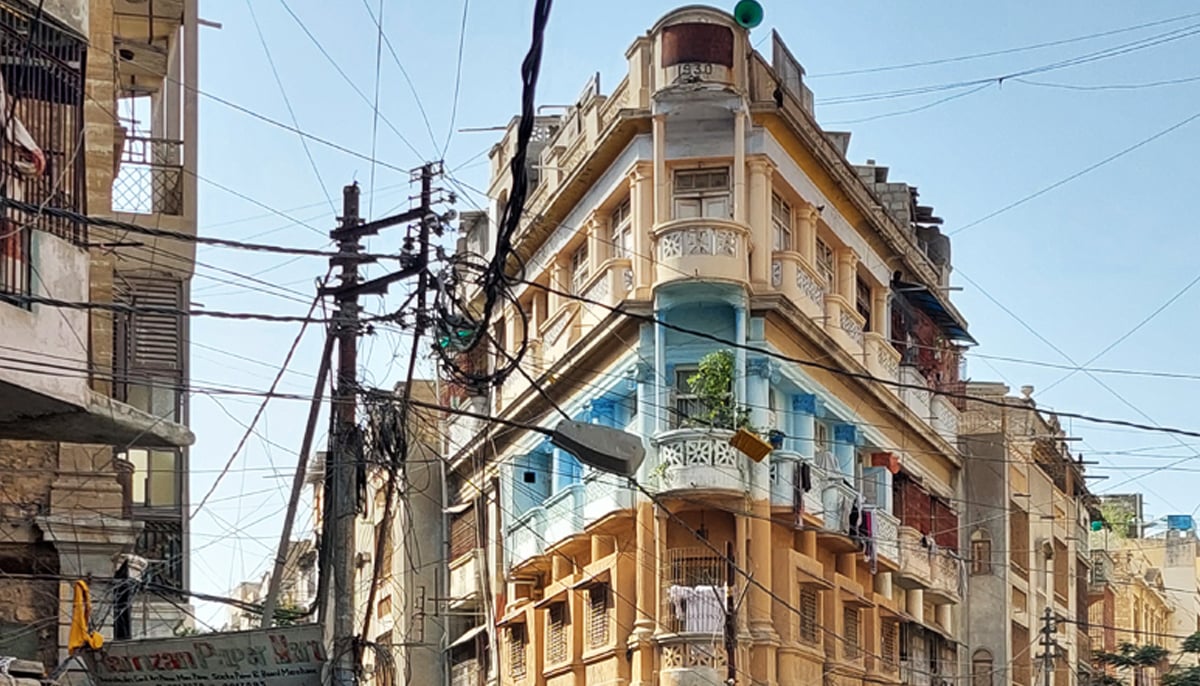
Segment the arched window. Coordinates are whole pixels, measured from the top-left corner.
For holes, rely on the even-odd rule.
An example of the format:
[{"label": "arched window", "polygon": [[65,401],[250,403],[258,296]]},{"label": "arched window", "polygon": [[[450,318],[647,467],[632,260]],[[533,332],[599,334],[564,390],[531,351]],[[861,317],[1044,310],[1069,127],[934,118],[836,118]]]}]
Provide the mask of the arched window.
[{"label": "arched window", "polygon": [[975,652],[972,657],[971,686],[992,686],[993,682],[994,662],[992,654],[988,650],[980,649]]},{"label": "arched window", "polygon": [[992,549],[990,533],[983,529],[976,529],[971,536],[971,575],[984,575],[992,573]]}]

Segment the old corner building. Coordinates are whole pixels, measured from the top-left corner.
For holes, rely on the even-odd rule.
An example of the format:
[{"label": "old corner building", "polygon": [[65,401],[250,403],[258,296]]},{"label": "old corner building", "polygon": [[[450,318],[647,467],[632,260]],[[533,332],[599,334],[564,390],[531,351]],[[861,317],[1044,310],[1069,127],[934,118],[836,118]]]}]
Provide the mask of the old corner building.
[{"label": "old corner building", "polygon": [[[951,249],[932,211],[881,165],[854,166],[845,159],[850,134],[820,130],[801,67],[776,35],[769,58],[751,49],[747,32],[722,10],[690,6],[671,12],[628,48],[629,73],[605,96],[594,79],[563,116],[539,118],[528,164],[534,183],[516,244],[528,281],[494,333],[512,353],[528,339],[527,362],[537,388],[518,374],[489,396],[456,395],[451,402],[515,422],[554,426],[562,414],[642,435],[649,454],[636,479],[652,498],[611,475],[591,471],[537,434],[457,416],[448,427],[454,469],[449,475],[450,598],[464,599],[449,631],[451,683],[554,684],[724,684],[731,660],[738,684],[959,684],[965,673],[962,462],[956,441],[966,387],[959,377],[961,346],[973,342],[947,295]],[[508,198],[516,121],[492,152],[492,221]],[[755,462],[729,444],[741,420],[763,433],[778,431],[782,440],[765,460]],[[486,216],[464,217],[463,248],[487,256],[495,235]],[[733,403],[717,408],[694,379],[732,390]],[[726,651],[726,596],[733,597],[733,652]]]},{"label": "old corner building", "polygon": [[[187,449],[194,439],[188,428],[187,306],[196,253],[190,241],[143,236],[96,227],[84,215],[195,235],[197,199],[197,0],[2,0],[0,4],[0,100],[10,114],[0,157],[0,182],[5,200],[58,211],[54,215],[7,205],[0,213],[0,527],[0,655],[36,661],[51,670],[65,654],[74,580],[91,575],[99,630],[112,638],[112,581],[119,568],[153,583],[161,592],[139,596],[129,623],[135,635],[169,636],[192,623],[186,595],[161,590],[187,588]],[[157,313],[59,307],[39,300],[160,307]]]}]

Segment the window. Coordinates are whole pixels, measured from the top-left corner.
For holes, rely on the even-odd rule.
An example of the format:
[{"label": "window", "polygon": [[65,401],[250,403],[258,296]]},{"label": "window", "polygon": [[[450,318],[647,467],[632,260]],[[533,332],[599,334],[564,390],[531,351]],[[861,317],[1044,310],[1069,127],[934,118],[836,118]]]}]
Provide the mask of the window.
[{"label": "window", "polygon": [[550,606],[548,612],[546,654],[546,659],[549,664],[556,664],[566,661],[567,657],[568,625],[567,608],[566,602],[559,602]]},{"label": "window", "polygon": [[971,575],[987,575],[992,573],[992,549],[990,536],[986,531],[978,530],[972,534],[971,549]]},{"label": "window", "polygon": [[612,233],[613,256],[619,259],[632,257],[632,238],[631,199],[627,196],[614,210],[610,218],[610,225]]},{"label": "window", "polygon": [[809,585],[803,585],[800,592],[799,605],[800,614],[799,635],[800,641],[811,646],[820,646],[820,599],[818,590],[814,587]]},{"label": "window", "polygon": [[134,465],[132,504],[137,507],[158,508],[176,508],[181,505],[182,473],[180,454],[175,450],[159,450],[131,449],[125,453],[125,458]]},{"label": "window", "polygon": [[1012,568],[1021,578],[1028,580],[1030,539],[1029,534],[1029,514],[1013,503],[1009,520],[1009,555]]},{"label": "window", "polygon": [[898,667],[899,662],[898,658],[899,644],[898,638],[899,630],[899,622],[894,620],[884,619],[881,625],[881,656],[885,665],[892,668]]},{"label": "window", "polygon": [[785,251],[792,250],[792,214],[790,205],[783,200],[778,194],[773,194],[772,203],[773,250],[778,251]]},{"label": "window", "polygon": [[993,681],[992,676],[994,669],[993,664],[993,658],[990,652],[983,650],[977,650],[972,657],[971,672],[971,686],[992,686]]},{"label": "window", "polygon": [[822,285],[826,293],[831,293],[835,291],[835,278],[834,259],[832,249],[819,236],[816,240],[816,252],[815,259],[817,271],[823,281]]},{"label": "window", "polygon": [[730,182],[729,171],[726,167],[719,169],[708,169],[677,171],[674,178],[674,197],[673,210],[675,219],[697,218],[701,217],[727,219],[731,217],[729,188]]},{"label": "window", "polygon": [[858,608],[853,606],[843,606],[843,657],[848,660],[857,660],[861,657],[860,612]]},{"label": "window", "polygon": [[507,633],[508,658],[509,666],[509,676],[515,680],[523,679],[527,673],[526,651],[528,642],[525,624],[519,623],[509,627]]},{"label": "window", "polygon": [[856,308],[858,313],[864,318],[866,330],[872,330],[872,295],[870,285],[860,277],[856,277]]},{"label": "window", "polygon": [[599,584],[588,588],[588,604],[587,645],[594,648],[607,645],[609,641],[609,604],[610,590],[608,584]]},{"label": "window", "polygon": [[693,366],[675,368],[674,402],[668,424],[672,428],[679,428],[690,418],[704,418],[704,408],[702,403],[696,395],[692,393],[688,380],[692,376],[697,373],[697,368]]},{"label": "window", "polygon": [[477,537],[476,512],[473,505],[465,510],[452,516],[450,522],[450,559],[454,560],[469,553],[476,547]]},{"label": "window", "polygon": [[379,521],[375,527],[375,539],[376,543],[383,541],[382,546],[382,574],[384,578],[390,578],[393,572],[393,555],[394,543],[390,534],[391,530],[387,521]]},{"label": "window", "polygon": [[392,599],[391,594],[380,599],[377,605],[377,617],[381,619],[390,616],[392,613]]},{"label": "window", "polygon": [[572,292],[577,295],[581,293],[589,277],[589,260],[587,243],[586,242],[573,252],[570,259],[570,265]]}]

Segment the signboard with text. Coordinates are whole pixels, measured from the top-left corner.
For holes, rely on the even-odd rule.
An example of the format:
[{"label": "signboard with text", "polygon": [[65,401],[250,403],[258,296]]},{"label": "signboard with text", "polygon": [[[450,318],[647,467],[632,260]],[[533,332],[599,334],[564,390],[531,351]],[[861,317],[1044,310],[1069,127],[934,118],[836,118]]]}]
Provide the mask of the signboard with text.
[{"label": "signboard with text", "polygon": [[313,624],[251,631],[205,634],[187,637],[113,642],[86,657],[95,686],[142,686],[162,684],[172,686],[320,686],[323,667],[327,659],[321,626]]}]

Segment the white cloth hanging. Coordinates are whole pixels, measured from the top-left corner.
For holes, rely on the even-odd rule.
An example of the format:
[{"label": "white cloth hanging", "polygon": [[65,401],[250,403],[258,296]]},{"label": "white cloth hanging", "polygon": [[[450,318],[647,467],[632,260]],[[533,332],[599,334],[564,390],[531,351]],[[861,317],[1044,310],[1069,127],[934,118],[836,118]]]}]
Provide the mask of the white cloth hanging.
[{"label": "white cloth hanging", "polygon": [[680,620],[683,632],[716,634],[723,631],[725,616],[724,606],[726,593],[724,587],[707,585],[695,586],[672,585],[667,589],[668,599],[672,604],[676,618]]}]

